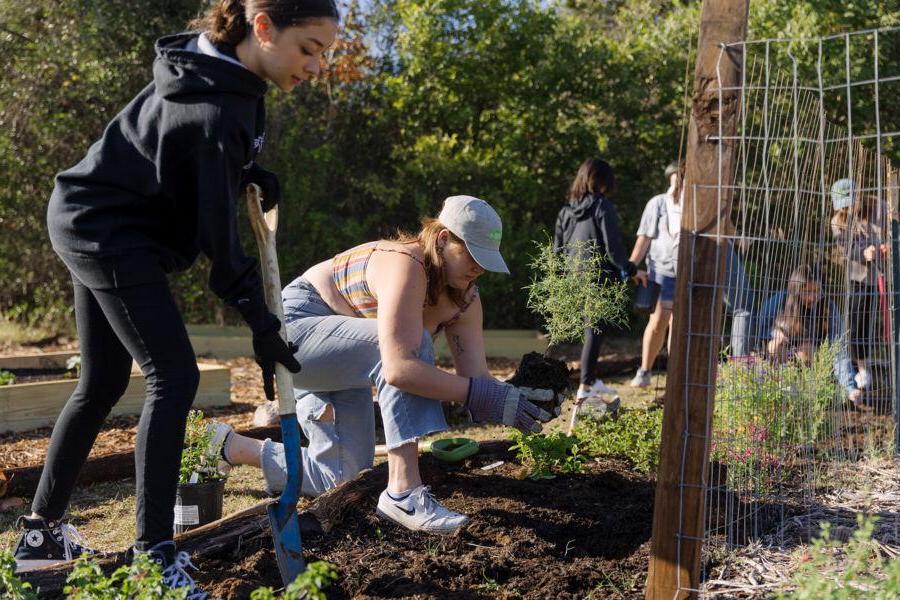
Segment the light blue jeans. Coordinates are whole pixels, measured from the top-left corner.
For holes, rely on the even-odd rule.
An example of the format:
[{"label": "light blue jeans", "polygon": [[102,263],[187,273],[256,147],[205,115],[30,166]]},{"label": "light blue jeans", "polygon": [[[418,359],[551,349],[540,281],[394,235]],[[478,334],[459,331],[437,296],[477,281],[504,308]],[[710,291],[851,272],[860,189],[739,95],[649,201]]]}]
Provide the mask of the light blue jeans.
[{"label": "light blue jeans", "polygon": [[[302,449],[303,480],[300,493],[314,496],[354,478],[360,471],[374,465],[375,423],[372,393],[374,385],[385,432],[386,446],[390,450],[415,441],[420,437],[448,428],[440,401],[407,393],[385,382],[378,343],[377,320],[336,315],[308,281],[298,278],[288,285],[282,292],[288,338],[299,347],[295,355],[303,370],[293,376],[297,418],[310,446]],[[261,457],[263,471],[270,494],[283,489],[286,477],[283,446],[267,440],[264,444]],[[424,330],[417,357],[430,365],[434,363],[432,340],[428,332]],[[329,405],[333,410],[334,420],[327,419]]]}]

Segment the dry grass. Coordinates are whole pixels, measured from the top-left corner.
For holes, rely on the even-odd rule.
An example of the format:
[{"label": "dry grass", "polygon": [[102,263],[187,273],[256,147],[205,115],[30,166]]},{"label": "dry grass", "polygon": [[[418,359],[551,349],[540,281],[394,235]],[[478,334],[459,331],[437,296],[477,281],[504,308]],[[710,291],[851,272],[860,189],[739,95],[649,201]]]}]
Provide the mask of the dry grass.
[{"label": "dry grass", "polygon": [[[128,479],[117,482],[102,483],[77,488],[73,495],[69,513],[71,522],[92,546],[104,551],[121,550],[133,543],[135,531],[134,479]],[[260,470],[249,467],[238,467],[232,471],[226,485],[223,512],[227,514],[252,506],[266,497],[263,481]],[[0,512],[0,549],[12,549],[18,534],[14,526],[17,516],[29,510],[27,505]]]}]

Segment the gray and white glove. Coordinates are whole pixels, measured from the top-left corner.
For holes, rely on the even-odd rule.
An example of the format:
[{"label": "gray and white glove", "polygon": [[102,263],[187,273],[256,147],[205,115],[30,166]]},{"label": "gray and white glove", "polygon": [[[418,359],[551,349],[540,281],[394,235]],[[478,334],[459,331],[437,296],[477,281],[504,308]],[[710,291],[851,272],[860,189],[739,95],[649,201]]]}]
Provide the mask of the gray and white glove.
[{"label": "gray and white glove", "polygon": [[530,400],[546,401],[553,398],[553,390],[518,388],[512,385],[485,378],[470,378],[470,382],[466,406],[475,422],[488,422],[513,426],[526,433],[536,433],[541,431],[541,422],[546,422],[555,416],[533,404]]}]

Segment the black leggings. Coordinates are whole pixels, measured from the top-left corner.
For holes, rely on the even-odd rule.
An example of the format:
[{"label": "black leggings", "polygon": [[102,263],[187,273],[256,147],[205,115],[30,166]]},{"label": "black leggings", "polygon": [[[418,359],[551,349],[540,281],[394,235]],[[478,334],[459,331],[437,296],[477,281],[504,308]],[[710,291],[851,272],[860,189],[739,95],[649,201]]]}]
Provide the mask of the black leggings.
[{"label": "black leggings", "polygon": [[76,480],[104,421],[127,387],[133,356],[145,377],[146,398],[138,426],[135,448],[136,482],[136,550],[147,550],[159,542],[172,539],[176,490],[187,416],[198,386],[199,376],[194,353],[181,317],[165,281],[120,289],[90,290],[73,276],[76,322],[81,346],[81,375],[77,386],[55,423],[45,464],[32,506],[33,511],[48,519],[60,519],[66,511]]},{"label": "black leggings", "polygon": [[596,378],[596,365],[600,347],[600,335],[594,327],[589,326],[585,328],[585,339],[581,354],[581,366],[580,383],[587,385],[592,384]]},{"label": "black leggings", "polygon": [[877,323],[879,300],[877,287],[855,282],[851,282],[849,302],[850,342],[851,358],[855,361],[868,359],[872,347],[879,342],[878,335],[872,326]]}]

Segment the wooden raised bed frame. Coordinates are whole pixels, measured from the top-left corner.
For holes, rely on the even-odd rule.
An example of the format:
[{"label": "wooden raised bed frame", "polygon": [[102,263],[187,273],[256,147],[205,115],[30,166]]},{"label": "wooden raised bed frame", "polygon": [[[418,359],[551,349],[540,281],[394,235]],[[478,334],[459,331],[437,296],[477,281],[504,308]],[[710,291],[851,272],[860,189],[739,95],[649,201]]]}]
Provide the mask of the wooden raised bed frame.
[{"label": "wooden raised bed frame", "polygon": [[[59,379],[51,381],[0,386],[0,433],[29,430],[52,425],[77,384],[77,379]],[[198,408],[230,405],[230,372],[228,368],[213,364],[199,363],[200,382],[193,406]],[[56,352],[30,355],[0,356],[0,369],[35,369],[64,367],[70,357],[77,356],[79,352]],[[113,409],[112,415],[139,414],[143,407],[145,394],[144,379],[140,371],[133,368],[130,382],[124,395]]]},{"label": "wooden raised bed frame", "polygon": [[[189,325],[188,330],[192,344],[198,356],[207,356],[223,359],[253,356],[250,331],[245,327],[208,325]],[[485,330],[484,335],[486,357],[508,358],[518,360],[524,354],[531,352],[543,353],[547,347],[547,339],[535,330],[515,329]],[[451,357],[444,335],[438,335],[434,340],[435,357],[444,359]]]}]

